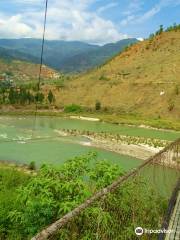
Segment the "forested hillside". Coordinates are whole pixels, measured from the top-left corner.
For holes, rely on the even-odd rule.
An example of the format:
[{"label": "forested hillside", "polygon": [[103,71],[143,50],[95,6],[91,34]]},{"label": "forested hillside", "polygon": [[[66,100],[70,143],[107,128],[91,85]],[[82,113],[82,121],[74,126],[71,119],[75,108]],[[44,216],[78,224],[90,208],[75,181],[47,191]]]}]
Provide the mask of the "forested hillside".
[{"label": "forested hillside", "polygon": [[[137,42],[138,40],[134,38],[122,40],[116,43],[107,44],[103,46],[93,45],[81,42],[71,41],[60,41],[56,40],[50,41],[46,40],[45,42],[44,55],[43,59],[45,64],[60,71],[65,72],[79,72],[87,70],[100,65],[121,51],[130,44]],[[40,63],[40,56],[42,40],[38,39],[27,39],[0,39],[0,57],[7,59],[16,59],[30,61],[34,63]]]}]

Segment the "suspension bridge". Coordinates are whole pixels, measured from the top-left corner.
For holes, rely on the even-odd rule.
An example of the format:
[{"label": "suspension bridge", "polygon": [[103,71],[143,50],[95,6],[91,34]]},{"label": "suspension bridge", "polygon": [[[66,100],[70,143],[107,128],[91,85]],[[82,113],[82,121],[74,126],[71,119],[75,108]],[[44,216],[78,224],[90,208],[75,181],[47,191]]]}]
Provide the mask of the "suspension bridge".
[{"label": "suspension bridge", "polygon": [[[158,227],[163,227],[165,231],[171,230],[169,234],[163,233],[159,234],[159,239],[164,240],[174,240],[179,239],[180,217],[180,200],[179,181],[180,159],[180,139],[178,139],[165,148],[161,151],[152,157],[148,159],[141,165],[139,167],[120,177],[110,185],[102,189],[91,197],[61,218],[44,229],[31,239],[35,240],[56,239],[55,235],[66,229],[70,234],[68,239],[80,239],[81,231],[78,217],[83,215],[82,214],[89,208],[93,206],[98,203],[98,206],[105,207],[108,203],[107,199],[110,195],[115,193],[123,188],[127,183],[138,179],[143,176],[147,184],[151,187],[155,189],[157,194],[163,197],[162,189],[162,185],[158,183],[162,180],[159,179],[163,176],[162,181],[165,192],[167,203],[169,202],[168,213],[164,216],[160,216],[160,222],[164,221],[163,225]],[[118,231],[119,233],[113,236],[113,232],[107,236],[103,233],[99,232],[94,239],[116,240],[120,239],[121,228],[119,227]],[[119,223],[123,218],[127,217],[121,215],[121,209],[116,209],[118,219]],[[140,194],[141,188],[140,189],[141,181],[138,183],[136,191]],[[145,236],[141,239],[158,239],[150,236]],[[136,222],[135,215],[131,221]],[[163,170],[159,176],[159,169]],[[139,208],[139,211],[143,211],[143,205],[142,208]],[[124,199],[120,199],[117,201],[122,201]],[[147,226],[141,226],[145,228]],[[136,236],[133,238],[136,239]],[[97,226],[98,228],[98,221]]]}]

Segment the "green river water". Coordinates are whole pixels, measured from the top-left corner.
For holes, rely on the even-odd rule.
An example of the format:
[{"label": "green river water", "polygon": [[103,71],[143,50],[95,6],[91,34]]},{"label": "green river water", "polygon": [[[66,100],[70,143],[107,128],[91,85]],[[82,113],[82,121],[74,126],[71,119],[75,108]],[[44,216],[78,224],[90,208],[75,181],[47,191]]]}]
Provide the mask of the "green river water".
[{"label": "green river water", "polygon": [[[142,160],[99,149],[93,148],[89,146],[83,146],[79,144],[79,142],[88,143],[88,139],[81,137],[59,137],[58,130],[67,129],[71,129],[88,130],[97,132],[106,131],[106,132],[119,133],[125,135],[137,136],[152,137],[161,139],[174,140],[179,136],[179,132],[161,131],[121,125],[115,125],[107,123],[95,122],[86,121],[54,117],[37,117],[36,122],[34,117],[12,117],[2,116],[0,119],[0,160],[9,161],[13,161],[19,163],[30,163],[31,161],[35,161],[38,167],[44,163],[47,163],[56,165],[60,165],[66,160],[75,156],[85,154],[91,151],[97,151],[99,159],[107,159],[112,162],[120,164],[123,169],[127,170],[135,167],[141,164]],[[13,142],[10,140],[16,140]]]}]

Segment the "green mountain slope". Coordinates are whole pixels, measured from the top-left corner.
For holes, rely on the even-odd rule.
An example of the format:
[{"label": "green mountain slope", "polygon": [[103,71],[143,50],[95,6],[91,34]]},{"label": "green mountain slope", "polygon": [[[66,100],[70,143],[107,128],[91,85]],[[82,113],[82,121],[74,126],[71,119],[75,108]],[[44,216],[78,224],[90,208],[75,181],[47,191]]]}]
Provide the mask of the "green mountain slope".
[{"label": "green mountain slope", "polygon": [[122,51],[126,47],[137,42],[138,42],[138,40],[133,38],[132,39],[128,39],[122,40],[116,43],[107,44],[103,46],[96,49],[81,53],[78,54],[72,57],[65,59],[60,66],[65,72],[79,72],[87,70],[103,64],[108,60],[116,55]]},{"label": "green mountain slope", "polygon": [[[45,41],[44,56],[44,64],[61,71],[66,72],[80,72],[94,67],[100,65],[110,58],[114,56],[127,46],[132,43],[137,42],[137,39],[126,39],[113,44],[107,44],[101,47],[97,45],[91,45],[86,43],[78,42],[56,41]],[[9,58],[30,61],[35,63],[39,63],[41,48],[41,40],[37,39],[0,39],[0,46],[3,51],[2,55],[0,50],[0,56],[3,57],[7,55]]]},{"label": "green mountain slope", "polygon": [[0,47],[0,58],[2,58],[8,60],[14,60],[19,59],[23,61],[26,61],[35,63],[39,63],[40,61],[41,60],[37,57],[32,56],[32,55],[27,53],[23,53],[17,50],[12,49],[8,49]]}]

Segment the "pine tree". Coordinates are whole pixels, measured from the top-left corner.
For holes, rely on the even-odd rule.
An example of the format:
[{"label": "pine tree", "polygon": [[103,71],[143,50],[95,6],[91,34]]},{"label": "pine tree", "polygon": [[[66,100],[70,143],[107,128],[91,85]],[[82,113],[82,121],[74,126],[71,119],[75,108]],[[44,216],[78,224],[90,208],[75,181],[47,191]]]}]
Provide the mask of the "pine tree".
[{"label": "pine tree", "polygon": [[48,100],[50,104],[55,101],[55,98],[51,90],[49,90],[48,96]]}]

